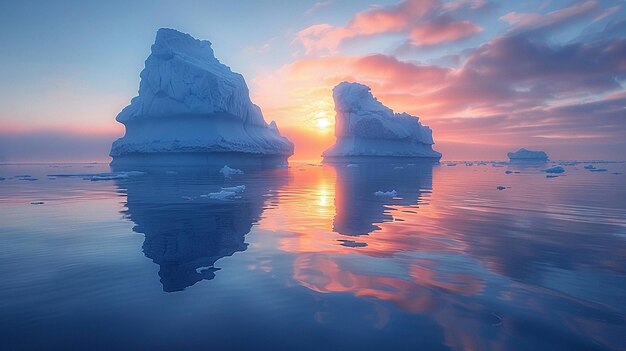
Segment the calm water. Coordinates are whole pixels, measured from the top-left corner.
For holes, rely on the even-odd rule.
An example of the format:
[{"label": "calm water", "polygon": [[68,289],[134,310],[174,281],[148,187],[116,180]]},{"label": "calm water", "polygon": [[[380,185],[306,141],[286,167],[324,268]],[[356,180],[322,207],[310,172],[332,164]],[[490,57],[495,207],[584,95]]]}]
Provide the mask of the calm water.
[{"label": "calm water", "polygon": [[[70,349],[338,350],[626,350],[626,163],[595,164],[607,172],[591,172],[579,165],[566,165],[564,175],[547,179],[542,166],[475,164],[339,166],[294,163],[283,169],[250,170],[225,180],[217,169],[156,169],[122,179],[91,181],[84,176],[47,178],[48,174],[110,173],[108,165],[0,165],[0,227],[0,350]],[[246,188],[239,198],[220,200],[199,196],[244,184]],[[373,195],[377,191],[396,191],[397,197]]]}]

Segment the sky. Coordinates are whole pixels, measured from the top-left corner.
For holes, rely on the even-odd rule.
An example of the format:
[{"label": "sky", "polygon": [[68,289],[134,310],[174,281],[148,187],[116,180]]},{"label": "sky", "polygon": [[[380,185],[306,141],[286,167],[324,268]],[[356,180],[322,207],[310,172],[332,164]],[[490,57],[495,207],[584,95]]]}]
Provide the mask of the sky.
[{"label": "sky", "polygon": [[246,78],[254,102],[262,108],[266,121],[275,120],[283,133],[297,144],[293,160],[318,159],[322,151],[334,142],[333,86],[342,81],[357,81],[370,86],[377,99],[397,112],[410,112],[433,129],[435,148],[449,160],[506,159],[506,152],[522,147],[546,150],[553,159],[593,159],[626,160],[626,0],[534,1],[444,0],[318,1],[84,1],[0,1],[0,162],[67,161],[107,161],[111,142],[124,134],[124,128],[114,118],[138,91],[139,76],[158,28],[170,27],[210,41],[218,59]]}]

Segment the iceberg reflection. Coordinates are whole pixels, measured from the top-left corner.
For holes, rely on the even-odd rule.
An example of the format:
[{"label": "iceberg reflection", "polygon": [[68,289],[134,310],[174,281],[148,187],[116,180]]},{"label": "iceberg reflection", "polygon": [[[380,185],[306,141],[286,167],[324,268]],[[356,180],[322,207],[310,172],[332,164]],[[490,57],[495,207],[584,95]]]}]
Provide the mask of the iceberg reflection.
[{"label": "iceberg reflection", "polygon": [[341,234],[353,236],[364,235],[380,229],[376,224],[386,222],[393,221],[393,216],[386,211],[389,205],[416,206],[423,202],[422,198],[424,194],[432,192],[432,178],[433,162],[410,163],[370,162],[349,163],[335,163],[327,165],[335,168],[336,177],[335,196],[335,204],[336,214],[333,221],[333,231]]},{"label": "iceberg reflection", "polygon": [[[118,187],[127,194],[125,216],[136,224],[134,231],[145,235],[143,249],[144,255],[160,266],[159,274],[164,292],[180,291],[200,281],[213,279],[218,269],[214,264],[220,259],[246,250],[245,236],[260,218],[271,195],[275,190],[285,184],[287,179],[285,171],[281,169],[256,170],[243,176],[226,178],[219,173],[217,168],[187,169],[165,169],[153,168],[144,177],[118,182]],[[206,194],[223,191],[220,189],[245,185],[245,190],[236,196],[223,199],[212,198]]]}]

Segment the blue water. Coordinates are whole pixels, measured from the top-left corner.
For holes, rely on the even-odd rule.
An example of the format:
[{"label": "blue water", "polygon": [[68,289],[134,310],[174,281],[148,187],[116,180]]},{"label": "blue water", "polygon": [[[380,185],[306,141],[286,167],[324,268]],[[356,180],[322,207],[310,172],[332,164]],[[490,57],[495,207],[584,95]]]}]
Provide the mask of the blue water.
[{"label": "blue water", "polygon": [[[226,179],[215,169],[151,169],[119,179],[91,181],[93,174],[111,171],[106,164],[0,165],[0,214],[0,350],[56,349],[61,350],[167,349],[190,350],[626,350],[626,163],[595,163],[607,172],[592,172],[582,167],[587,164],[566,164],[564,174],[550,179],[541,171],[552,164],[537,165],[479,164],[360,164],[356,166],[292,163],[289,168],[250,170]],[[223,200],[200,196],[245,184],[245,191]],[[373,194],[395,190],[396,197]]]}]

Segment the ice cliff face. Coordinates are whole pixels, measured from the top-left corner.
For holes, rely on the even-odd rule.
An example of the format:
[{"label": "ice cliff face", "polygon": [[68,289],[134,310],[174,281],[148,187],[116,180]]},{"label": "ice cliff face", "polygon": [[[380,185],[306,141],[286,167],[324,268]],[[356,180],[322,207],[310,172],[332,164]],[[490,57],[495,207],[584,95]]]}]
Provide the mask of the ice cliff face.
[{"label": "ice cliff face", "polygon": [[126,157],[149,156],[177,153],[191,154],[234,153],[263,156],[280,156],[285,158],[293,154],[293,144],[280,134],[275,123],[267,124],[259,107],[251,102],[248,88],[242,75],[232,72],[229,67],[221,63],[215,58],[210,42],[195,39],[189,35],[170,29],[160,29],[140,75],[141,79],[138,96],[132,99],[131,103],[119,113],[115,119],[126,126],[126,134],[114,142],[110,154],[115,162]]},{"label": "ice cliff face", "polygon": [[432,149],[433,141],[431,129],[419,123],[419,118],[405,113],[395,113],[376,99],[371,93],[369,87],[358,83],[342,82],[333,89],[336,115],[335,120],[335,133],[337,140],[335,144],[323,153],[325,160],[338,157],[367,156],[413,157],[418,158],[440,159],[441,154]]},{"label": "ice cliff face", "polygon": [[520,148],[517,152],[509,152],[507,155],[511,161],[548,161],[548,155],[543,151],[536,151],[528,150],[524,148]]}]

